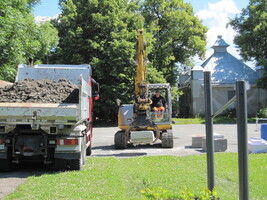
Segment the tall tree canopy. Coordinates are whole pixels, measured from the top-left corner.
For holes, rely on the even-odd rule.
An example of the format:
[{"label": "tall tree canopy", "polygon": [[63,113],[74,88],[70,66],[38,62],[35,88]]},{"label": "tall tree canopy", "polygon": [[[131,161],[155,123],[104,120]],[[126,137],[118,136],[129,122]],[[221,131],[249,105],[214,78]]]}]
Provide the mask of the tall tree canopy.
[{"label": "tall tree canopy", "polygon": [[48,22],[38,25],[35,23],[33,15],[31,13],[33,6],[39,2],[39,0],[25,0],[15,1],[5,0],[1,0],[0,3],[0,67],[0,79],[8,80],[9,81],[13,81],[15,77],[17,65],[21,63],[26,63],[30,57],[37,59],[41,59],[50,52],[51,48],[55,47],[57,43],[57,32],[55,28]]},{"label": "tall tree canopy", "polygon": [[235,19],[231,20],[230,25],[239,33],[235,37],[234,41],[240,49],[241,56],[246,60],[256,60],[258,64],[264,66],[265,70],[265,74],[263,78],[259,83],[259,86],[267,89],[267,30],[267,4],[266,0],[250,0],[249,4],[246,8],[242,10],[241,14],[235,17]]},{"label": "tall tree canopy", "polygon": [[117,115],[117,108],[115,102],[116,98],[120,98],[124,103],[129,102],[132,98],[134,84],[135,70],[135,48],[137,36],[137,30],[145,27],[145,37],[147,41],[147,49],[149,61],[148,70],[149,73],[148,78],[150,83],[158,81],[163,82],[168,81],[174,86],[176,82],[176,62],[184,63],[191,57],[197,54],[201,56],[205,51],[205,34],[207,30],[193,13],[192,6],[180,0],[165,0],[155,1],[147,0],[143,1],[137,0],[93,0],[89,1],[79,0],[60,0],[60,4],[62,12],[58,19],[54,21],[54,25],[58,29],[59,35],[59,43],[52,58],[57,63],[75,64],[88,63],[92,65],[94,76],[100,84],[101,88],[101,100],[96,105],[96,113],[99,118],[103,118],[115,120]]},{"label": "tall tree canopy", "polygon": [[167,81],[173,85],[176,83],[177,79],[176,68],[176,63],[185,63],[191,58],[196,55],[203,56],[205,52],[207,28],[201,24],[201,22],[194,14],[192,6],[190,3],[186,3],[182,0],[142,0],[142,13],[145,19],[145,26],[148,31],[152,33],[154,37],[153,50],[148,57],[153,66],[159,71],[162,71]]},{"label": "tall tree canopy", "polygon": [[125,102],[129,102],[133,88],[133,82],[135,74],[135,66],[134,61],[136,38],[137,34],[136,30],[143,27],[143,18],[136,10],[138,9],[136,4],[128,0],[94,0],[90,1],[78,0],[66,0],[61,2],[62,13],[59,17],[55,24],[59,32],[59,43],[54,58],[58,63],[75,64],[88,63],[92,64],[94,76],[100,84],[101,88],[101,97],[99,101],[96,105],[96,115],[101,118],[116,120],[117,112],[117,107],[115,102],[116,98],[120,98]]}]

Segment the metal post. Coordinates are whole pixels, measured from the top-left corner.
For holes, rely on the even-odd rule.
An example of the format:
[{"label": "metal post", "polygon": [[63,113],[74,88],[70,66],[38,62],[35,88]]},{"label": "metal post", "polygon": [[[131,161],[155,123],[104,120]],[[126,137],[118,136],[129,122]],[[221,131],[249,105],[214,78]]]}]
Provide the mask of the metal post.
[{"label": "metal post", "polygon": [[213,116],[212,99],[211,79],[211,74],[208,70],[207,72],[204,72],[204,86],[205,106],[205,117],[206,133],[206,137],[207,157],[207,162],[208,182],[208,188],[211,192],[213,190],[215,185],[214,170],[214,149],[213,130],[213,121],[212,114]]},{"label": "metal post", "polygon": [[239,199],[242,200],[247,200],[249,199],[249,195],[248,174],[248,159],[247,138],[247,96],[246,92],[245,83],[244,81],[238,81],[236,84],[237,107],[237,120],[238,142],[238,154],[239,176]]}]

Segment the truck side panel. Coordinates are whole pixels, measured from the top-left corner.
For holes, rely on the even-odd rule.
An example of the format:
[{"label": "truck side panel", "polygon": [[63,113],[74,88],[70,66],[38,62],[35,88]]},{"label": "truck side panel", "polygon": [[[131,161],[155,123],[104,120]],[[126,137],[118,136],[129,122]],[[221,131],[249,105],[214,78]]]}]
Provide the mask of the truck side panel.
[{"label": "truck side panel", "polygon": [[61,79],[65,79],[70,81],[75,84],[80,84],[80,75],[82,74],[84,79],[88,82],[90,75],[91,77],[91,67],[88,65],[41,65],[27,66],[22,64],[18,66],[18,71],[16,79],[16,82],[28,78],[36,80],[48,79],[49,80],[59,81]]}]

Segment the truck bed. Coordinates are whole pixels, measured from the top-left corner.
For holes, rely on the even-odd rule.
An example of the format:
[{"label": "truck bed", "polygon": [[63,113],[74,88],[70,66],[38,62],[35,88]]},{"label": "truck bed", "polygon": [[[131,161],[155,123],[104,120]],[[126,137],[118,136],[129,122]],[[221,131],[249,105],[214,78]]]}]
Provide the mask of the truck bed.
[{"label": "truck bed", "polygon": [[59,122],[57,123],[66,124],[73,123],[78,121],[79,112],[78,108],[79,104],[65,104],[45,103],[0,103],[0,119],[2,123],[6,123],[11,124],[13,123],[18,124],[19,122],[23,123],[27,122],[31,122],[34,120],[40,124],[47,123],[54,123]]}]

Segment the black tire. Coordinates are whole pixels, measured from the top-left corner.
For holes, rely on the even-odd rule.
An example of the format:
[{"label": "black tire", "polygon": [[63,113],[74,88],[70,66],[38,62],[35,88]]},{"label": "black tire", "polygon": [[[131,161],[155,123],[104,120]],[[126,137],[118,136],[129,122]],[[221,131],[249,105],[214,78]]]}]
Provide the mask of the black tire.
[{"label": "black tire", "polygon": [[92,154],[92,148],[91,144],[87,147],[86,151],[86,155],[89,156]]},{"label": "black tire", "polygon": [[12,171],[14,168],[14,164],[10,161],[12,160],[6,159],[0,159],[0,171],[3,172]]},{"label": "black tire", "polygon": [[0,171],[4,172],[11,171],[13,170],[15,165],[14,164],[13,162],[12,164],[12,151],[9,147],[7,150],[7,159],[0,159]]},{"label": "black tire", "polygon": [[126,149],[127,147],[127,139],[125,134],[126,133],[122,131],[118,131],[115,135],[114,137],[115,149]]},{"label": "black tire", "polygon": [[165,131],[167,132],[163,132],[162,135],[162,147],[165,148],[173,148],[173,135],[172,131]]}]

